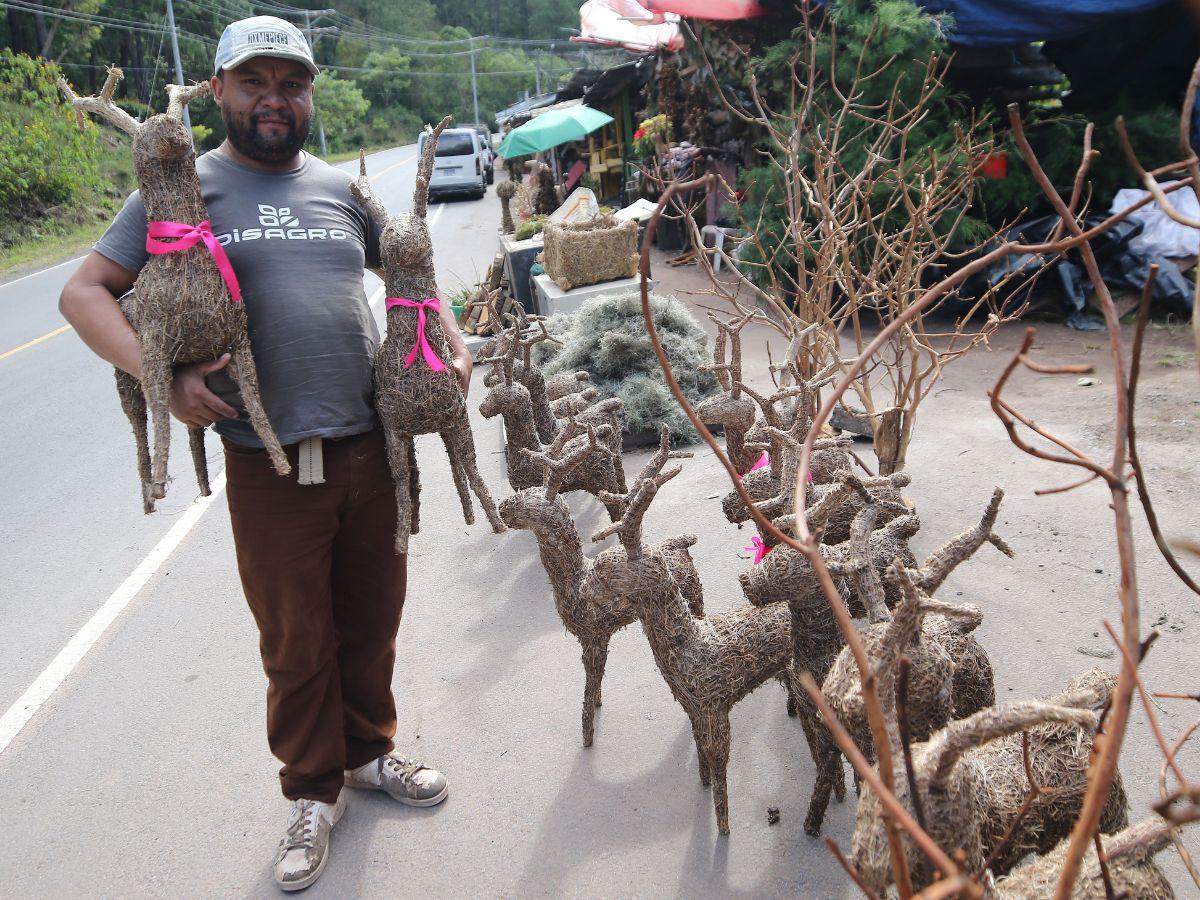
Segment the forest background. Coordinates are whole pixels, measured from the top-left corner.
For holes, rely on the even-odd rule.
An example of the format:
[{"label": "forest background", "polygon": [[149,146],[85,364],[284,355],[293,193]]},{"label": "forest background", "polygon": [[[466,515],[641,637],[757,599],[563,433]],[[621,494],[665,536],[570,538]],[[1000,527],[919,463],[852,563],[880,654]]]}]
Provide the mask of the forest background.
[{"label": "forest background", "polygon": [[[173,0],[184,80],[201,80],[211,75],[211,61],[220,32],[230,21],[256,14],[276,14],[312,31],[316,58],[324,69],[316,85],[316,112],[330,156],[412,142],[423,123],[450,114],[463,125],[475,120],[471,71],[474,58],[480,120],[495,128],[494,113],[532,92],[552,90],[580,66],[606,66],[606,53],[568,41],[580,24],[576,0],[337,0],[297,0],[298,5],[221,0]],[[5,0],[0,26],[0,273],[43,256],[48,240],[68,251],[93,239],[133,186],[127,142],[112,130],[90,124],[82,133],[58,96],[54,80],[63,73],[80,93],[95,93],[103,82],[107,64],[120,64],[126,73],[117,101],[138,118],[165,109],[165,85],[176,80],[164,0]],[[225,137],[219,113],[213,103],[196,103],[190,109],[198,149],[212,149]],[[315,122],[309,148],[320,153],[319,132]]]}]

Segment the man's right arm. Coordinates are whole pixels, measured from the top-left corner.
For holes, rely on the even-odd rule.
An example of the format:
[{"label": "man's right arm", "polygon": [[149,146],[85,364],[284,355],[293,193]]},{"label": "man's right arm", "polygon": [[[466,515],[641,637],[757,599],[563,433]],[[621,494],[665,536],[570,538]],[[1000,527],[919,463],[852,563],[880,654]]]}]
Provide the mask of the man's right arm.
[{"label": "man's right arm", "polygon": [[100,357],[135,377],[140,377],[141,363],[141,350],[137,335],[121,311],[116,299],[131,289],[136,279],[136,274],[94,250],[71,277],[60,294],[59,309],[63,316],[73,326],[87,346]]},{"label": "man's right arm", "polygon": [[[117,297],[124,295],[134,284],[137,275],[94,250],[71,277],[60,295],[59,308],[63,315],[93,352],[113,365],[138,378],[141,372],[141,346],[137,335],[118,305]],[[176,368],[171,388],[170,410],[175,417],[190,427],[206,427],[221,419],[238,417],[237,411],[221,400],[207,386],[204,377],[229,363],[229,353],[215,360]]]}]

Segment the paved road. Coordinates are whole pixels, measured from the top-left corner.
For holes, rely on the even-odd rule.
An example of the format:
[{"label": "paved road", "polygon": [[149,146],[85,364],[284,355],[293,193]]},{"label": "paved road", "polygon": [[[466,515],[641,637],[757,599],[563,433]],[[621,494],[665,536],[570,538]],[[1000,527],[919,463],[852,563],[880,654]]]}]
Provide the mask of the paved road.
[{"label": "paved road", "polygon": [[[257,634],[240,592],[224,499],[198,506],[182,431],[174,437],[173,489],[155,516],[141,516],[131,442],[107,368],[67,331],[1,359],[0,497],[6,515],[0,557],[8,587],[0,596],[0,717],[49,668],[111,599],[128,604],[11,742],[0,733],[0,895],[24,897],[275,897],[268,866],[287,814],[263,732],[265,682],[257,654]],[[799,830],[812,775],[797,725],[784,714],[784,696],[774,683],[755,693],[733,711],[734,749],[730,774],[732,837],[717,837],[709,793],[698,785],[690,728],[659,675],[640,630],[628,628],[613,641],[595,747],[580,747],[582,676],[578,644],[563,632],[531,534],[491,535],[484,525],[464,526],[440,441],[418,441],[423,485],[421,534],[414,542],[396,675],[400,748],[444,768],[453,783],[449,801],[430,811],[398,807],[380,796],[355,795],[334,836],[334,857],[311,897],[576,896],[853,896],[823,847]],[[437,204],[429,210],[442,291],[483,272],[497,245],[498,203],[490,190],[485,200]],[[706,535],[705,582],[713,611],[727,608],[738,596],[736,554],[745,537],[725,525],[716,502],[652,509],[646,524],[665,536],[686,528]],[[72,263],[0,287],[0,355],[62,327],[55,301]],[[414,148],[402,146],[370,158],[377,191],[394,211],[411,202]],[[470,399],[482,474],[499,497],[507,494],[495,425],[475,413],[483,388],[478,372]],[[721,475],[703,453],[672,485],[679,499],[713,497]],[[607,520],[595,501],[570,498],[584,540]],[[848,803],[830,810],[828,830],[845,843],[854,813]],[[767,826],[766,807],[784,806],[781,825]],[[214,476],[222,465],[218,448],[209,444]]]}]

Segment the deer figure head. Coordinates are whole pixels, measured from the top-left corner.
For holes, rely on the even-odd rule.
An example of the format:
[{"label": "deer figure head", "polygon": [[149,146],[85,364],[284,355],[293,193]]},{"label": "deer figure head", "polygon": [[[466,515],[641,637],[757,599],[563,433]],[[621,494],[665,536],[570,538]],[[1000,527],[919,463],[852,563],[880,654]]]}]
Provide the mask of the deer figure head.
[{"label": "deer figure head", "polygon": [[519,381],[514,378],[514,357],[517,348],[510,342],[500,355],[479,359],[480,364],[491,364],[494,370],[484,379],[490,388],[479,408],[481,414],[487,419],[509,412],[513,412],[531,404],[531,396],[529,390]]},{"label": "deer figure head", "polygon": [[438,296],[433,260],[432,240],[426,219],[429,183],[433,170],[438,137],[452,121],[448,115],[435,127],[426,126],[422,151],[417,170],[412,211],[396,216],[390,216],[385,206],[373,193],[366,172],[365,152],[360,151],[360,176],[351,186],[352,193],[370,217],[381,227],[380,252],[389,294],[415,300],[422,300]]},{"label": "deer figure head", "polygon": [[573,419],[569,419],[554,443],[540,452],[521,447],[520,452],[543,468],[543,485],[538,487],[527,488],[505,499],[500,505],[500,515],[507,527],[529,530],[552,522],[556,528],[569,528],[574,534],[574,526],[569,507],[558,493],[573,470],[594,453],[611,457],[615,455],[601,440],[599,427],[591,425],[584,426]]},{"label": "deer figure head", "polygon": [[139,182],[160,173],[162,164],[193,159],[195,152],[191,133],[183,121],[183,109],[194,100],[211,94],[211,86],[207,81],[188,86],[166,85],[169,100],[166,112],[150,116],[141,123],[118,106],[113,99],[116,87],[123,78],[123,70],[114,66],[108,68],[105,82],[98,96],[78,97],[64,78],[59,78],[58,87],[74,108],[78,124],[83,128],[87,112],[108,122],[131,136],[133,140],[133,156]]}]

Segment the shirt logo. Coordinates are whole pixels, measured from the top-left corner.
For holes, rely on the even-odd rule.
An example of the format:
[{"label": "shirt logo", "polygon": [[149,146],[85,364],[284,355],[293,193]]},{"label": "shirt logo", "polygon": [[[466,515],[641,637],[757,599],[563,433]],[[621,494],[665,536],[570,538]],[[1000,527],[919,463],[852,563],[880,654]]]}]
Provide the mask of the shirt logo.
[{"label": "shirt logo", "polygon": [[215,235],[221,246],[259,240],[285,240],[289,241],[306,240],[349,240],[353,235],[344,229],[334,228],[301,228],[298,216],[292,215],[291,207],[278,207],[266,204],[257,204],[259,226],[233,230]]},{"label": "shirt logo", "polygon": [[289,207],[282,207],[278,208],[268,205],[258,204],[259,222],[264,227],[296,227],[300,224],[298,218],[290,215],[291,211]]}]

